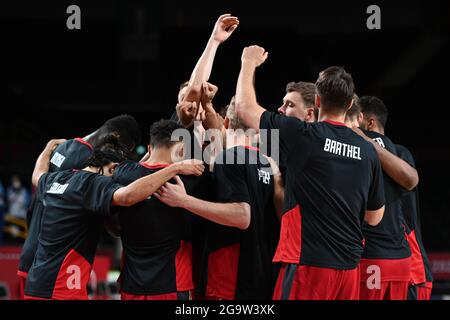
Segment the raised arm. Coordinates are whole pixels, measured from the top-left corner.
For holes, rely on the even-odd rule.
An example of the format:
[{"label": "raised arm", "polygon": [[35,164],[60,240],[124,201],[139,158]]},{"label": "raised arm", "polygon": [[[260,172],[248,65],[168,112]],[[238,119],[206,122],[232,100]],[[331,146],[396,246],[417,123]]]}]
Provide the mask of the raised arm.
[{"label": "raised arm", "polygon": [[37,187],[40,177],[49,170],[50,160],[51,155],[55,148],[60,144],[64,143],[67,140],[63,139],[54,139],[49,141],[44,149],[39,156],[36,162],[34,170],[32,176],[32,183],[34,187]]},{"label": "raised arm", "polygon": [[183,208],[199,216],[216,223],[227,226],[234,227],[241,229],[247,229],[250,224],[251,210],[249,204],[245,202],[221,203],[210,202],[196,198],[187,194],[183,183],[179,177],[175,177],[177,184],[165,183],[155,195],[160,200],[170,206]]},{"label": "raised arm", "polygon": [[185,160],[174,164],[173,164],[152,174],[137,180],[125,187],[120,188],[113,194],[112,205],[123,206],[131,206],[148,198],[164,184],[178,174],[189,175],[196,175],[198,176],[202,174],[205,168],[201,160]]},{"label": "raised arm", "polygon": [[267,59],[268,55],[264,48],[257,46],[252,46],[244,48],[241,60],[241,68],[236,89],[236,112],[239,118],[250,128],[259,129],[261,115],[266,110],[258,104],[254,84],[255,69],[259,66]]},{"label": "raised arm", "polygon": [[239,26],[239,21],[237,17],[231,16],[231,14],[225,14],[220,16],[215,24],[214,28],[205,48],[192,73],[190,78],[186,95],[184,99],[186,101],[195,101],[198,106],[200,100],[202,84],[209,79],[214,61],[217,50],[220,44],[227,40],[234,31]]}]

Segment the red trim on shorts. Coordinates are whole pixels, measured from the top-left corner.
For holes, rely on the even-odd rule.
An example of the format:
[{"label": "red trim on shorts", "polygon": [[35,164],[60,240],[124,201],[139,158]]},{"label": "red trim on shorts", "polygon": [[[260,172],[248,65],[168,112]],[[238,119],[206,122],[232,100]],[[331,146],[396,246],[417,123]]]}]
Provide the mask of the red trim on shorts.
[{"label": "red trim on shorts", "polygon": [[180,241],[180,246],[177,252],[175,259],[176,284],[178,292],[194,290],[194,286],[192,274],[192,267],[193,263],[192,256],[192,245],[189,243],[184,241]]},{"label": "red trim on shorts", "polygon": [[347,127],[344,123],[340,122],[338,122],[330,120],[323,120],[323,122],[326,122],[331,124],[334,125]]},{"label": "red trim on shorts", "polygon": [[78,138],[73,139],[76,140],[78,142],[87,146],[92,150],[94,149],[92,145],[93,144],[91,144],[88,142],[84,140],[83,139],[78,137]]},{"label": "red trim on shorts", "polygon": [[297,205],[292,209],[283,214],[281,221],[280,237],[277,249],[274,257],[272,262],[299,263],[300,259],[301,249],[301,232],[302,228],[301,215],[300,205]]},{"label": "red trim on shorts", "polygon": [[87,287],[92,267],[90,263],[72,248],[65,257],[57,276],[53,291],[52,299],[59,300],[88,300]]},{"label": "red trim on shorts", "polygon": [[158,169],[167,167],[171,165],[172,164],[149,164],[145,162],[140,162],[139,164],[144,167],[150,169]]},{"label": "red trim on shorts", "polygon": [[409,256],[408,258],[398,259],[361,259],[360,264],[360,273],[361,271],[360,280],[362,282],[366,282],[368,278],[375,274],[370,269],[368,273],[368,268],[371,266],[378,266],[380,269],[381,282],[387,282],[398,281],[402,282],[405,281],[410,282],[410,272],[411,260]]},{"label": "red trim on shorts", "polygon": [[411,284],[420,284],[426,282],[426,276],[423,256],[418,243],[416,235],[414,230],[407,234],[406,235],[411,251],[411,278],[410,280]]},{"label": "red trim on shorts", "polygon": [[121,300],[178,300],[178,297],[177,292],[163,294],[151,295],[136,295],[123,292],[121,292]]},{"label": "red trim on shorts", "polygon": [[431,299],[432,287],[432,282],[427,282],[422,285],[418,286],[416,286],[417,294],[417,300],[429,300]]},{"label": "red trim on shorts", "polygon": [[233,300],[235,298],[237,279],[240,251],[240,243],[219,249],[209,254],[208,263],[208,277],[205,297],[218,298],[229,300]]},{"label": "red trim on shorts", "polygon": [[24,295],[24,300],[53,300],[51,299],[38,297],[26,295]]},{"label": "red trim on shorts", "polygon": [[17,273],[17,274],[19,278],[19,298],[20,300],[24,300],[24,293],[27,277],[27,273],[19,270]]}]

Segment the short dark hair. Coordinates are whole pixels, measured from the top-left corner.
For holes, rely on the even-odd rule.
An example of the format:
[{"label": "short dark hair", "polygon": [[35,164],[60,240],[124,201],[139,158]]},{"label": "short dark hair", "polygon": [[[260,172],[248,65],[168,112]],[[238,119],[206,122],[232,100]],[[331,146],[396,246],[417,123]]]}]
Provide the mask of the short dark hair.
[{"label": "short dark hair", "polygon": [[348,119],[352,119],[360,114],[361,110],[361,106],[360,105],[358,96],[355,94],[354,93],[353,103],[350,109],[348,111],[347,109],[346,118]]},{"label": "short dark hair", "polygon": [[112,118],[106,121],[99,131],[99,139],[100,141],[104,140],[104,137],[109,135],[113,133],[117,135],[120,144],[127,147],[130,152],[140,142],[141,138],[141,134],[139,125],[133,116],[124,114]]},{"label": "short dark hair", "polygon": [[378,122],[385,128],[387,122],[388,116],[388,109],[382,100],[377,97],[373,96],[364,96],[359,99],[359,103],[361,107],[361,112],[366,116],[372,115],[377,118]]},{"label": "short dark hair", "polygon": [[90,157],[86,160],[85,165],[86,167],[89,166],[100,168],[110,163],[115,162],[119,163],[125,160],[127,151],[120,143],[118,138],[110,133],[103,141],[103,143],[101,146],[94,148],[94,149]]},{"label": "short dark hair", "polygon": [[172,133],[177,129],[182,129],[183,127],[175,121],[171,120],[161,119],[151,125],[150,130],[150,145],[153,147],[164,147],[169,148],[174,145],[177,141],[171,141]]},{"label": "short dark hair", "polygon": [[342,67],[332,66],[320,72],[319,76],[316,82],[316,93],[320,96],[321,102],[321,107],[331,111],[345,112],[353,97],[355,89],[352,76],[348,73]]}]

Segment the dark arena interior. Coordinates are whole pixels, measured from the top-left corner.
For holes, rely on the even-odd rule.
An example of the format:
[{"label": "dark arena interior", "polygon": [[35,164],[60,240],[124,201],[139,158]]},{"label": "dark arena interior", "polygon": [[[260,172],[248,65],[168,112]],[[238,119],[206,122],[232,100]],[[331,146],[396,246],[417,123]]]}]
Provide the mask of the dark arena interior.
[{"label": "dark arena interior", "polygon": [[[418,176],[420,233],[428,256],[433,279],[432,300],[450,300],[450,191],[449,180],[450,146],[447,134],[448,124],[447,112],[450,68],[450,2],[417,0],[403,1],[270,1],[164,1],[160,0],[32,1],[2,1],[0,5],[1,70],[0,95],[0,213],[0,299],[19,300],[18,260],[28,231],[26,219],[12,216],[8,188],[16,175],[27,192],[27,206],[37,188],[32,187],[32,175],[36,160],[50,139],[84,137],[99,128],[108,119],[121,114],[131,114],[140,125],[141,142],[135,146],[130,158],[138,161],[147,151],[150,124],[163,118],[168,120],[175,111],[180,85],[189,79],[219,16],[227,12],[239,18],[239,27],[217,50],[209,82],[219,87],[214,100],[214,109],[218,111],[227,105],[236,92],[243,48],[252,45],[262,46],[269,54],[267,61],[256,70],[255,87],[258,103],[274,113],[283,103],[287,83],[293,81],[316,82],[319,72],[330,66],[341,66],[352,76],[357,96],[375,96],[381,98],[389,112],[385,133],[393,142],[408,147],[415,160]],[[96,253],[95,276],[91,276],[87,291],[90,299],[105,300],[120,300],[120,288],[116,281],[121,267],[121,242],[102,229]],[[81,29],[69,29],[67,25],[70,14],[66,10],[72,4],[80,8]],[[369,29],[367,7],[377,5],[381,11],[380,28]]]}]

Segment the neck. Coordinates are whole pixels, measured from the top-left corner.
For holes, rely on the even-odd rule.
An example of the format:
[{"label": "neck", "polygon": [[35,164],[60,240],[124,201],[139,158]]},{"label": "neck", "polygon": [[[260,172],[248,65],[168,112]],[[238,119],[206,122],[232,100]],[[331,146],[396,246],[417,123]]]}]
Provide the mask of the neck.
[{"label": "neck", "polygon": [[173,160],[171,156],[171,150],[167,148],[156,148],[158,149],[153,149],[148,160],[144,162],[149,165],[162,164],[169,164],[173,163]]},{"label": "neck", "polygon": [[379,126],[374,126],[371,130],[371,131],[376,132],[380,134],[385,135],[385,132],[383,127]]},{"label": "neck", "polygon": [[345,114],[342,114],[338,115],[324,112],[320,112],[318,121],[321,122],[326,120],[343,123],[345,122]]},{"label": "neck", "polygon": [[90,166],[86,167],[82,170],[85,171],[86,171],[94,173],[98,173],[99,168]]},{"label": "neck", "polygon": [[251,142],[249,137],[243,134],[239,134],[231,133],[231,132],[227,130],[226,143],[226,147],[227,149],[232,148],[238,146],[251,146]]}]

